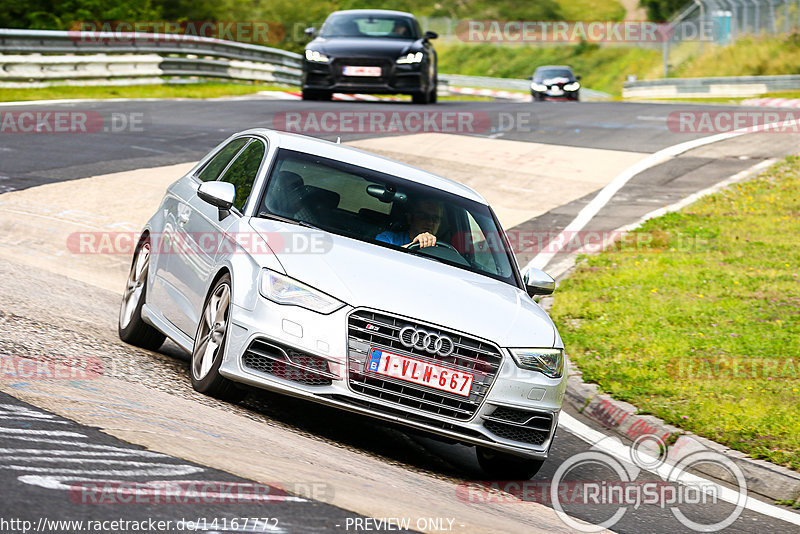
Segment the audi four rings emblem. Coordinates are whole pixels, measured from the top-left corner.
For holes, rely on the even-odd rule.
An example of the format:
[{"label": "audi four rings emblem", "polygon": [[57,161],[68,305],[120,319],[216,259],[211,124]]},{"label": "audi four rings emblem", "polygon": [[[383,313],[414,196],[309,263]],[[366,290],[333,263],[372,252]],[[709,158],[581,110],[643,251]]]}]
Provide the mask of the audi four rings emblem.
[{"label": "audi four rings emblem", "polygon": [[414,348],[426,351],[433,354],[438,354],[442,356],[446,356],[452,353],[454,349],[454,343],[449,337],[430,333],[420,329],[417,329],[411,326],[406,326],[400,332],[400,340],[403,345],[409,348]]}]

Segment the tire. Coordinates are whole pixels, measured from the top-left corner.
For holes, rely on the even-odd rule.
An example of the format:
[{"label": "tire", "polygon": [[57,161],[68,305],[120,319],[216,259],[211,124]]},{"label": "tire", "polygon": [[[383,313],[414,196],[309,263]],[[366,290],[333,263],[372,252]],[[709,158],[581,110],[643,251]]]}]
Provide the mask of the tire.
[{"label": "tire", "polygon": [[430,103],[430,92],[425,92],[419,93],[412,94],[412,103],[417,104],[426,105]]},{"label": "tire", "polygon": [[304,90],[302,92],[302,100],[309,101],[328,101],[332,100],[332,93],[328,91]]},{"label": "tire", "polygon": [[143,306],[146,301],[147,277],[150,259],[151,245],[149,237],[143,237],[138,244],[133,257],[126,288],[123,294],[118,321],[118,334],[121,340],[132,345],[148,350],[155,351],[162,345],[165,340],[166,336],[147,323],[142,319],[141,312]]},{"label": "tire", "polygon": [[544,460],[537,460],[524,458],[479,446],[476,449],[478,463],[484,472],[490,479],[497,480],[528,480],[537,474],[544,463]]},{"label": "tire", "polygon": [[429,102],[430,104],[434,104],[437,102],[438,98],[438,83],[439,82],[435,81],[432,88],[430,93]]},{"label": "tire", "polygon": [[234,402],[241,400],[245,395],[245,391],[219,373],[219,368],[224,357],[225,347],[229,330],[232,285],[230,276],[226,273],[215,284],[209,293],[204,303],[193,346],[190,365],[190,371],[192,386],[198,392],[223,400]]}]

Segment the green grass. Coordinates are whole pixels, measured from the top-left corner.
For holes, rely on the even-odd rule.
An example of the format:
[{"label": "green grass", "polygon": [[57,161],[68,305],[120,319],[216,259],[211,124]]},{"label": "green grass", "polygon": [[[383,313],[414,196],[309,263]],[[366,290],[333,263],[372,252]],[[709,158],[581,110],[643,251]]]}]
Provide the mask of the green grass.
[{"label": "green grass", "polygon": [[778,37],[742,37],[733,44],[723,47],[708,46],[704,52],[690,58],[673,69],[670,76],[677,77],[740,76],[794,74],[800,67],[800,32]]},{"label": "green grass", "polygon": [[600,47],[593,45],[532,46],[499,46],[487,44],[441,44],[436,46],[439,56],[439,71],[444,73],[524,79],[532,75],[537,65],[564,64],[572,66],[576,73],[582,76],[581,84],[587,88],[619,95],[625,77],[631,73],[643,78],[658,69],[661,60],[659,51],[628,47]]},{"label": "green grass", "polygon": [[23,89],[5,88],[0,88],[0,101],[19,101],[61,99],[95,99],[118,98],[211,98],[249,94],[264,90],[286,90],[286,88],[262,85],[223,83],[194,83],[187,84],[134,85],[128,86],[56,86],[41,88],[27,88]]},{"label": "green grass", "polygon": [[585,21],[620,21],[624,19],[625,15],[625,9],[620,2],[613,0],[556,0],[559,5],[560,11],[564,20],[576,21],[580,20]]},{"label": "green grass", "polygon": [[568,353],[589,382],[595,382],[605,391],[675,425],[754,456],[800,471],[800,214],[800,157],[791,157],[755,179],[703,199],[685,209],[648,222],[639,230],[631,234],[614,250],[585,258],[557,291],[552,314],[565,341]]}]

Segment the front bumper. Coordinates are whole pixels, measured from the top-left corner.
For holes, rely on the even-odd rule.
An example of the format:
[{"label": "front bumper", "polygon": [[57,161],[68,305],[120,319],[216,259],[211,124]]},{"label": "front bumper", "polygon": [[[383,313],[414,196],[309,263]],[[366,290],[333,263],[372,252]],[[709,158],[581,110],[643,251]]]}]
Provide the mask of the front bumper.
[{"label": "front bumper", "polygon": [[[474,395],[474,410],[467,414],[451,412],[443,407],[438,414],[434,405],[443,396],[429,388],[431,394],[422,396],[435,401],[420,401],[419,392],[399,388],[370,391],[361,388],[358,344],[363,342],[354,338],[353,321],[356,313],[380,313],[380,317],[396,317],[380,312],[346,307],[326,317],[297,307],[278,305],[261,298],[254,311],[233,306],[231,310],[231,326],[225,358],[219,372],[231,380],[295,396],[424,431],[454,441],[472,445],[480,445],[505,452],[536,459],[546,459],[554,435],[566,385],[566,377],[551,379],[539,373],[522,370],[513,361],[507,350],[499,349],[498,366],[480,395]],[[396,319],[429,328],[437,328],[414,319]],[[397,347],[377,343],[373,346],[400,353]],[[405,382],[383,379],[397,382],[389,386],[408,386]],[[420,354],[407,353],[416,358]]]},{"label": "front bumper", "polygon": [[[389,60],[349,59],[334,59],[327,64],[304,61],[302,80],[302,89],[306,90],[351,93],[395,94],[401,93],[410,94],[423,93],[430,90],[429,83],[422,64],[399,65]],[[356,76],[344,76],[343,68],[350,65],[380,67],[382,75],[378,77]]]}]

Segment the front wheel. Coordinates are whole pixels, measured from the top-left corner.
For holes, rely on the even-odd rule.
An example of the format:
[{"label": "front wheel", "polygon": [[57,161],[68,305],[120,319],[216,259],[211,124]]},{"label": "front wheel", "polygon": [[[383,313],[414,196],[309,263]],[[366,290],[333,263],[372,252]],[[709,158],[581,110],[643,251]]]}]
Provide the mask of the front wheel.
[{"label": "front wheel", "polygon": [[134,254],[131,267],[120,307],[118,323],[118,336],[125,342],[149,350],[157,350],[165,340],[165,335],[160,332],[143,320],[141,314],[142,308],[146,300],[147,278],[149,267],[151,251],[151,243],[149,237],[144,237],[140,241]]},{"label": "front wheel", "polygon": [[226,336],[229,329],[231,301],[231,277],[226,273],[216,283],[210,292],[205,302],[195,338],[191,359],[191,379],[193,388],[197,391],[216,398],[236,402],[244,397],[245,391],[219,373],[219,368],[224,357]]},{"label": "front wheel", "polygon": [[544,460],[539,460],[524,458],[479,446],[476,449],[478,462],[481,468],[488,477],[499,480],[528,480],[535,476],[542,467]]}]

